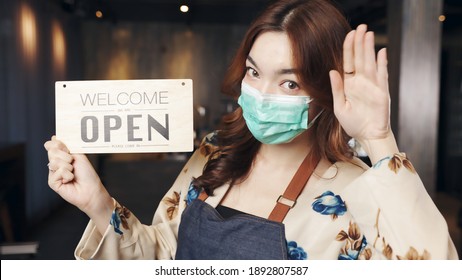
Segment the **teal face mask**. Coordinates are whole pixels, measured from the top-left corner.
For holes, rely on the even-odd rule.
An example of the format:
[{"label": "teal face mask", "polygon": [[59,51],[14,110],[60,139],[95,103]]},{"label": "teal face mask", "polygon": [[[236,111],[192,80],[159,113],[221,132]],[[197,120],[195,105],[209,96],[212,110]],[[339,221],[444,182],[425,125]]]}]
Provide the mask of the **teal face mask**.
[{"label": "teal face mask", "polygon": [[242,109],[244,118],[249,129],[255,138],[261,142],[267,144],[279,144],[289,142],[304,131],[308,129],[315,121],[322,111],[308,125],[308,113],[309,103],[313,100],[307,96],[292,96],[268,94],[262,94],[256,89],[242,82],[241,93],[238,102]]}]

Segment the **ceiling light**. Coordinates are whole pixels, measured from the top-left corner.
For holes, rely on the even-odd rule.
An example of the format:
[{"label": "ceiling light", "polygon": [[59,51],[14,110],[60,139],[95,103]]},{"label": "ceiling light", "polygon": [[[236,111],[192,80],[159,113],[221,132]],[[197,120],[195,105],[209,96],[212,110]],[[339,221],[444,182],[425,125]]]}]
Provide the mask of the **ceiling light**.
[{"label": "ceiling light", "polygon": [[181,5],[180,7],[180,11],[184,13],[188,12],[189,11],[189,7],[186,5]]},{"label": "ceiling light", "polygon": [[446,19],[445,15],[440,15],[438,18],[440,22],[446,21],[444,20]]},{"label": "ceiling light", "polygon": [[96,17],[98,18],[102,18],[103,16],[103,15],[102,11],[98,10],[95,12]]}]

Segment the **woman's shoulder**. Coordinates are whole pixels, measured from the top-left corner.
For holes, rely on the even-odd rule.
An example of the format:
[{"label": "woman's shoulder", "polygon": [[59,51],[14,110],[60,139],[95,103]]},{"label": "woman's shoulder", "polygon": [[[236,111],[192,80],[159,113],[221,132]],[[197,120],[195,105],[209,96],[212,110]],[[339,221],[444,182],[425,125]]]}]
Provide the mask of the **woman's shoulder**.
[{"label": "woman's shoulder", "polygon": [[351,161],[339,161],[332,164],[330,168],[326,171],[322,177],[322,179],[329,181],[331,185],[338,185],[341,189],[347,185],[354,180],[362,175],[366,171],[370,168],[364,161],[356,157],[352,157]]},{"label": "woman's shoulder", "polygon": [[357,157],[352,157],[351,161],[339,161],[335,163],[335,164],[339,170],[339,172],[343,172],[351,174],[355,174],[360,175],[366,171],[370,168],[364,161]]}]

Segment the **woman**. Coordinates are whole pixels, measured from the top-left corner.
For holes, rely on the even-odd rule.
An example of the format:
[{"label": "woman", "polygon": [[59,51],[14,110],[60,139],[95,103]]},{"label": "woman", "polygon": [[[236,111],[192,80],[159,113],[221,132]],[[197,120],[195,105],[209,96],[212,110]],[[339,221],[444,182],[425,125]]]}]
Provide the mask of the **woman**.
[{"label": "woman", "polygon": [[[208,137],[190,159],[156,211],[152,225],[142,225],[130,211],[111,198],[84,155],[71,155],[63,143],[55,138],[45,144],[50,160],[49,186],[65,199],[85,212],[91,220],[75,252],[79,259],[312,259],[435,259],[458,258],[445,221],[426,192],[410,161],[398,149],[390,126],[386,52],[383,48],[375,57],[374,36],[363,24],[352,31],[342,14],[327,0],[284,0],[271,5],[250,27],[230,67],[223,84],[223,91],[237,98],[240,108],[225,118],[221,129]],[[354,157],[347,143],[350,137],[355,138],[366,151],[373,165],[370,169]]]}]

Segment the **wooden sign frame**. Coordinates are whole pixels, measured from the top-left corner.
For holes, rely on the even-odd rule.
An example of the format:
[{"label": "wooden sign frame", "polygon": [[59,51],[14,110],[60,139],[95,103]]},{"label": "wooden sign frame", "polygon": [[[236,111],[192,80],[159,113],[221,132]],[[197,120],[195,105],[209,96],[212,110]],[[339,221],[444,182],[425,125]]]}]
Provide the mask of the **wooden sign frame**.
[{"label": "wooden sign frame", "polygon": [[81,81],[56,81],[55,86],[56,110],[56,137],[67,145],[71,153],[137,153],[160,152],[189,152],[193,150],[193,110],[192,79],[152,79],[150,80],[103,80]]}]

